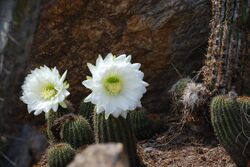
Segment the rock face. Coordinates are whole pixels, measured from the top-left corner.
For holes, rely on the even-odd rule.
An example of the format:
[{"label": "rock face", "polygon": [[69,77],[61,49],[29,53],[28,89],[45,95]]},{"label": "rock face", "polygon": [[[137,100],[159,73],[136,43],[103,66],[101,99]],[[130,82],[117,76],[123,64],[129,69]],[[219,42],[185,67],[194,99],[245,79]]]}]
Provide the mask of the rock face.
[{"label": "rock face", "polygon": [[[23,126],[23,127],[20,134],[16,138],[10,145],[9,152],[8,150],[7,155],[11,161],[11,162],[15,164],[14,166],[23,167],[27,167],[32,165],[32,163],[38,162],[46,149],[48,145],[47,139],[46,136],[40,133],[33,127],[27,124]],[[12,167],[13,165],[8,161],[7,160],[3,166],[8,167]]]},{"label": "rock face", "polygon": [[89,75],[86,64],[88,62],[94,63],[98,54],[105,55],[110,52],[117,55],[125,53],[134,55],[132,61],[142,63],[141,69],[145,74],[145,79],[150,85],[147,93],[143,99],[144,106],[153,112],[162,111],[167,108],[166,101],[166,93],[169,88],[176,80],[180,78],[178,74],[187,75],[191,74],[195,70],[199,70],[202,65],[203,59],[206,49],[209,32],[210,10],[210,0],[108,0],[104,1],[96,0],[62,0],[47,5],[41,16],[41,20],[33,48],[30,69],[45,64],[51,66],[56,66],[62,71],[68,69],[68,80],[71,86],[71,100],[76,104],[89,93],[80,83]]},{"label": "rock face", "polygon": [[7,117],[9,113],[13,113],[16,110],[13,104],[17,104],[17,101],[20,101],[18,93],[20,90],[20,81],[23,77],[24,70],[27,66],[27,61],[29,57],[33,39],[33,35],[37,26],[37,21],[39,16],[40,10],[40,0],[35,1],[31,0],[10,0],[6,1],[0,1],[0,62],[0,78],[1,82],[0,87],[0,110],[1,114],[0,121],[0,133],[6,130],[9,124],[10,119]]},{"label": "rock face", "polygon": [[69,166],[70,167],[129,167],[128,159],[126,154],[124,152],[123,145],[119,143],[120,144],[99,144],[90,146],[87,148],[82,152],[76,155],[75,159],[74,160]]}]

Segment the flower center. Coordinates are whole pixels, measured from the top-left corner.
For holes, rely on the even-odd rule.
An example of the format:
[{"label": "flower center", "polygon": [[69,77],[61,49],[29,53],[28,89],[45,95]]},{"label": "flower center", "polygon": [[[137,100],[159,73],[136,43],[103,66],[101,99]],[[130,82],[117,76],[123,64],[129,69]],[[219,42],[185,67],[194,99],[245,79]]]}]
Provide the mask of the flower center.
[{"label": "flower center", "polygon": [[54,85],[50,83],[51,84],[46,85],[42,90],[41,95],[43,99],[48,100],[52,98],[57,94],[57,90],[56,90]]},{"label": "flower center", "polygon": [[112,76],[108,76],[104,81],[104,87],[106,92],[111,95],[114,96],[118,95],[121,91],[123,86],[122,80],[120,79],[121,78],[115,75],[110,75]]}]

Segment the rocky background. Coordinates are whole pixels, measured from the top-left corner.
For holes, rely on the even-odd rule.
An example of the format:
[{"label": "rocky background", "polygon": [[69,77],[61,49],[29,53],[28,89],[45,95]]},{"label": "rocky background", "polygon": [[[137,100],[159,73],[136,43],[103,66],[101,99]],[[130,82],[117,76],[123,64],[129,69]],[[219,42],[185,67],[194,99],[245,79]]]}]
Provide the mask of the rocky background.
[{"label": "rocky background", "polygon": [[[6,52],[2,52],[2,38],[0,42],[0,52],[4,54],[4,62],[0,53],[0,76],[1,81],[0,88],[0,166],[13,166],[14,162],[19,167],[26,167],[38,161],[38,157],[42,154],[47,145],[46,137],[41,134],[44,130],[45,119],[43,114],[36,117],[27,113],[27,106],[20,101],[22,83],[26,74],[31,70],[44,64],[51,67],[56,66],[60,69],[61,73],[68,69],[67,79],[71,86],[70,90],[71,94],[70,99],[77,106],[80,100],[86,96],[89,92],[81,83],[89,73],[86,64],[88,62],[94,63],[98,54],[105,55],[110,52],[117,55],[124,53],[133,55],[133,62],[138,62],[142,64],[142,70],[145,74],[145,79],[150,85],[146,94],[143,99],[144,106],[152,112],[163,112],[167,110],[167,92],[171,85],[182,76],[193,75],[193,71],[199,70],[203,63],[209,32],[210,10],[210,0],[107,0],[103,1],[97,0],[43,0],[39,1],[27,0],[0,1],[7,6],[11,3],[15,6],[8,10],[14,15],[10,34],[5,48]],[[0,33],[5,32],[2,25],[9,19],[1,19],[0,24]],[[6,18],[8,13],[3,10],[1,17]],[[2,156],[2,152],[6,153],[7,160]],[[34,45],[30,48],[32,41]],[[32,35],[35,29],[35,36]],[[38,17],[41,10],[40,19]],[[5,9],[4,5],[0,6]]]},{"label": "rocky background", "polygon": [[[19,166],[28,166],[39,160],[41,154],[48,144],[44,135],[39,134],[44,131],[45,120],[43,115],[36,117],[27,113],[26,105],[19,100],[21,93],[20,87],[25,76],[31,70],[44,64],[51,67],[57,66],[62,73],[68,69],[67,79],[70,84],[70,99],[77,107],[80,100],[86,96],[89,92],[81,83],[89,73],[86,64],[88,62],[95,63],[98,54],[105,55],[110,52],[117,55],[125,53],[133,56],[132,62],[137,62],[142,64],[141,70],[145,73],[145,79],[150,85],[146,94],[143,99],[143,105],[151,112],[168,112],[168,89],[179,79],[187,76],[194,77],[202,67],[205,58],[210,29],[209,25],[211,18],[211,0],[86,0],[41,0],[41,14],[34,38],[34,43],[31,50],[31,55],[27,52],[24,56],[12,53],[6,58],[12,60],[4,64],[7,72],[12,72],[12,78],[7,80],[6,75],[0,76],[4,82],[0,87],[7,85],[9,89],[7,89],[8,98],[6,102],[12,117],[8,119],[2,115],[2,120],[9,121],[11,126],[7,131],[15,136],[5,137],[12,147],[7,153],[8,157]],[[176,129],[172,129],[171,120],[166,121],[169,127],[167,132],[156,136],[148,141],[143,141],[138,145],[141,154],[147,155],[142,158],[155,166],[177,164],[196,164],[196,166],[219,166],[218,164],[225,166],[232,163],[229,157],[221,147],[215,147],[213,142],[201,146],[199,140],[186,138],[175,140]],[[250,72],[250,57],[246,57],[242,64],[242,73],[243,80],[241,94],[250,94],[249,76]],[[28,42],[30,44],[32,40],[23,40],[24,43]],[[28,2],[33,0],[20,0],[20,2]],[[25,65],[26,74],[22,73]],[[0,105],[3,101],[0,94]],[[0,143],[4,137],[0,135]],[[18,63],[12,63],[14,58]],[[24,18],[22,14],[17,18]],[[30,6],[26,9],[35,9]],[[27,19],[28,24],[32,21]],[[221,157],[217,156],[219,151]],[[168,145],[172,141],[176,142]],[[6,162],[11,166],[11,162]],[[160,114],[165,116],[169,114]]]},{"label": "rocky background", "polygon": [[144,106],[153,112],[158,112],[165,111],[167,107],[166,101],[167,97],[167,92],[171,85],[182,76],[188,75],[193,76],[195,71],[198,71],[203,64],[204,56],[206,52],[207,42],[209,34],[209,22],[211,17],[210,10],[210,0],[104,0],[62,0],[58,1],[52,1],[43,10],[38,30],[35,36],[35,43],[32,50],[31,61],[28,65],[27,72],[31,69],[44,64],[50,66],[57,66],[62,72],[67,69],[68,73],[67,78],[71,87],[71,101],[76,104],[90,92],[81,85],[81,81],[89,74],[86,64],[88,62],[94,63],[98,54],[105,55],[110,52],[117,55],[124,53],[133,55],[132,62],[138,62],[142,64],[142,70],[145,74],[145,79],[150,85],[147,93],[144,97],[143,102]]}]

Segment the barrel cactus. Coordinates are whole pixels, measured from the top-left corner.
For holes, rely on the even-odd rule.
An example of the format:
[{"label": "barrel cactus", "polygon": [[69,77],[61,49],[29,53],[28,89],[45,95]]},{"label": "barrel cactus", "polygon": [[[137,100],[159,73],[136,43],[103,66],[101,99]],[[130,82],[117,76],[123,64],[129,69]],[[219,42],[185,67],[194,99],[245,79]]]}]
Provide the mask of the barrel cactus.
[{"label": "barrel cactus", "polygon": [[94,142],[94,135],[92,130],[88,122],[84,117],[80,116],[74,116],[69,119],[65,120],[65,121],[62,125],[62,127],[60,133],[60,137],[62,141],[70,144],[75,148],[77,148],[84,145],[90,144]]},{"label": "barrel cactus", "polygon": [[249,109],[250,111],[250,97],[246,96],[242,96],[238,98],[237,99],[237,100],[240,105],[242,111],[245,111],[245,114],[249,114],[250,113]]},{"label": "barrel cactus", "polygon": [[56,138],[53,133],[51,128],[52,128],[54,121],[59,118],[63,116],[64,115],[69,113],[68,109],[60,107],[59,107],[57,112],[51,111],[49,111],[49,114],[48,112],[46,116],[47,120],[47,135],[49,139],[49,140],[54,141],[56,140]]},{"label": "barrel cactus", "polygon": [[139,158],[137,154],[136,145],[136,139],[133,132],[132,128],[129,124],[128,120],[120,116],[120,117],[116,118],[111,115],[106,119],[105,120],[105,115],[104,113],[96,114],[95,112],[94,117],[94,125],[96,141],[98,143],[119,142],[123,144],[125,149],[125,151],[129,157],[129,162],[131,167],[139,167],[141,166]]},{"label": "barrel cactus", "polygon": [[128,119],[134,131],[135,135],[138,140],[150,138],[153,134],[153,132],[152,121],[147,117],[147,113],[145,109],[146,108],[140,108],[138,109],[133,111],[128,114]]},{"label": "barrel cactus", "polygon": [[243,106],[250,103],[249,98],[244,98],[240,97],[236,99],[228,96],[218,96],[213,98],[211,105],[211,121],[215,132],[220,142],[227,151],[238,166],[246,166],[247,160],[250,156],[250,147],[248,146],[250,134],[250,125],[247,119],[246,114],[248,115],[247,111]]},{"label": "barrel cactus", "polygon": [[84,117],[88,120],[91,125],[93,120],[94,106],[95,108],[94,104],[90,103],[92,102],[87,102],[87,103],[82,100],[79,107],[79,115],[83,116]]},{"label": "barrel cactus", "polygon": [[75,150],[68,144],[64,143],[60,143],[55,145],[48,150],[48,166],[51,167],[64,167],[72,161],[75,155]]}]

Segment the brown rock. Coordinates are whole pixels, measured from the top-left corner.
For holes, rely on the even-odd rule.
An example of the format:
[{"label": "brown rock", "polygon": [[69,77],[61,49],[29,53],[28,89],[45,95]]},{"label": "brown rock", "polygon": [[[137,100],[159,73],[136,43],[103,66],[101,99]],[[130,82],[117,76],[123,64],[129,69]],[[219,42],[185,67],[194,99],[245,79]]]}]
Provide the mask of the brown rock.
[{"label": "brown rock", "polygon": [[[48,145],[47,139],[45,135],[41,134],[35,127],[28,125],[30,124],[25,124],[22,128],[22,129],[19,135],[10,143],[10,147],[6,154],[8,158],[9,157],[11,161],[15,163],[15,165],[13,166],[23,167],[31,166],[31,164],[39,161],[42,156]],[[9,163],[7,160],[3,166],[8,167],[9,167],[14,165]]]},{"label": "brown rock", "polygon": [[35,44],[32,51],[32,57],[29,69],[45,64],[51,66],[58,66],[61,71],[65,70],[69,70],[67,78],[71,86],[71,101],[76,104],[90,92],[82,86],[81,82],[90,74],[86,66],[87,61],[93,63],[99,54],[105,55],[110,52],[117,55],[124,53],[133,55],[133,62],[138,62],[142,64],[142,71],[145,72],[145,79],[150,85],[147,93],[143,101],[145,107],[152,111],[161,111],[166,109],[166,95],[169,88],[179,77],[173,67],[173,65],[184,75],[189,75],[195,70],[199,70],[202,64],[209,32],[210,10],[210,4],[208,0],[121,0],[108,0],[104,1],[96,0],[59,0],[43,11],[39,28],[35,40]]},{"label": "brown rock", "polygon": [[90,146],[84,150],[84,151],[76,155],[76,156],[74,160],[69,166],[70,167],[129,167],[128,159],[127,156],[124,151],[123,146],[122,144],[113,144],[109,143],[111,144],[98,144]]},{"label": "brown rock", "polygon": [[19,95],[21,80],[23,80],[23,74],[28,63],[27,63],[29,58],[33,40],[33,36],[36,28],[38,24],[38,19],[40,11],[40,4],[41,0],[34,1],[32,0],[10,0],[6,1],[0,1],[0,42],[0,78],[1,82],[0,87],[0,109],[1,113],[0,122],[0,134],[6,131],[9,132],[9,127],[13,127],[11,120],[15,119],[9,119],[9,114],[13,113],[17,114],[19,110],[15,108],[17,103],[20,102],[20,93]]}]

